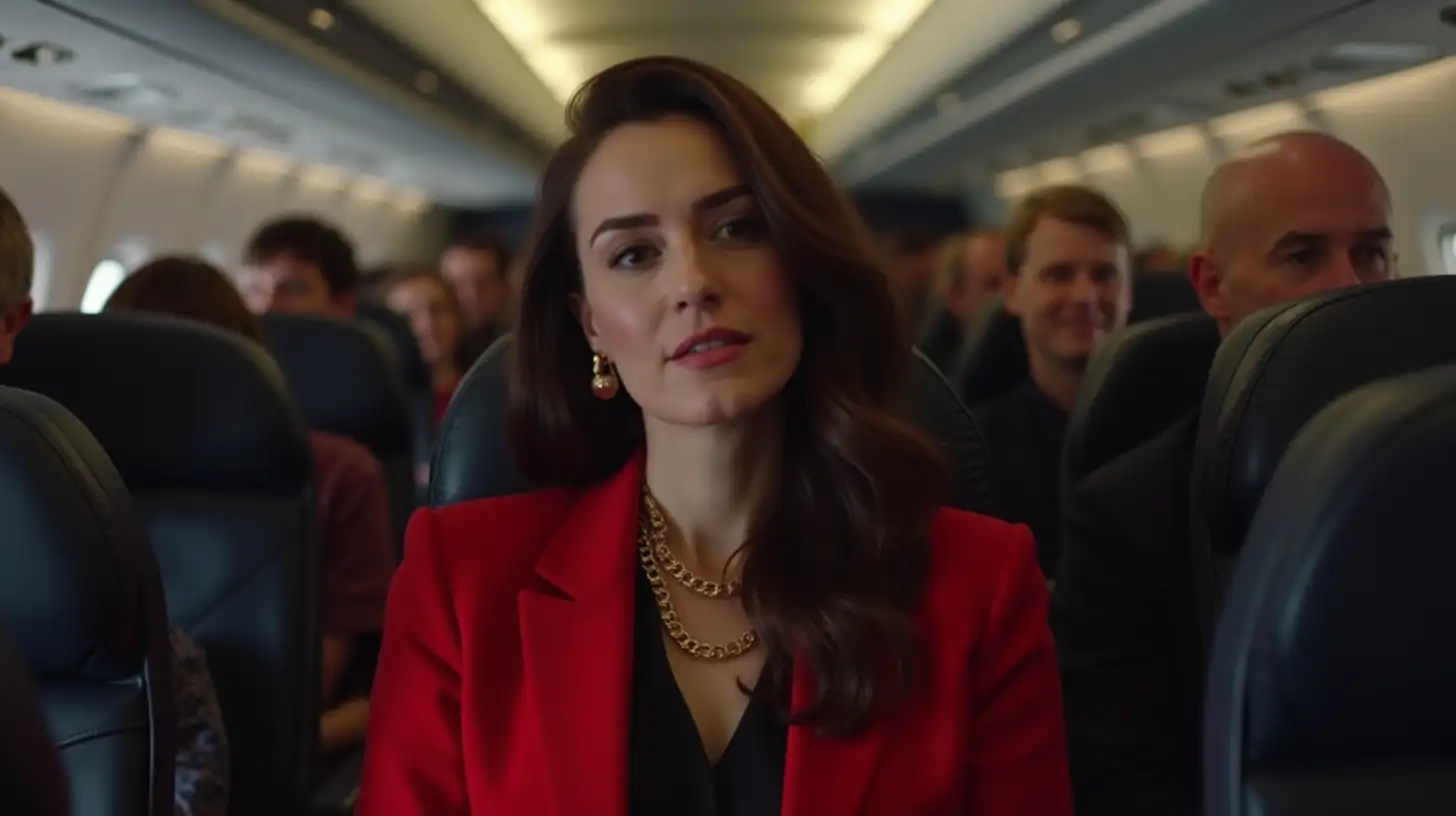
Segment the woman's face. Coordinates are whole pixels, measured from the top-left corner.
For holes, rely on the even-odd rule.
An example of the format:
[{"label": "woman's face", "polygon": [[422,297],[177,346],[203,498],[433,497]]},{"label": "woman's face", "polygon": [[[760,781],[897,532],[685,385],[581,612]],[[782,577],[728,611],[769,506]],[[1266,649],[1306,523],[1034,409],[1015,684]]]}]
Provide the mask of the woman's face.
[{"label": "woman's face", "polygon": [[386,296],[387,307],[408,318],[423,359],[428,364],[433,365],[456,354],[460,345],[462,329],[458,316],[447,294],[436,281],[426,278],[416,278],[398,283],[391,287]]},{"label": "woman's face", "polygon": [[[608,135],[585,166],[574,191],[573,214],[575,241],[583,272],[583,295],[573,304],[592,349],[615,363],[620,381],[648,418],[675,425],[711,425],[745,419],[776,399],[800,363],[802,334],[794,288],[771,241],[758,204],[721,140],[710,127],[690,118],[674,117],[654,122],[623,125]],[[582,361],[582,377],[589,377],[588,361]]]}]

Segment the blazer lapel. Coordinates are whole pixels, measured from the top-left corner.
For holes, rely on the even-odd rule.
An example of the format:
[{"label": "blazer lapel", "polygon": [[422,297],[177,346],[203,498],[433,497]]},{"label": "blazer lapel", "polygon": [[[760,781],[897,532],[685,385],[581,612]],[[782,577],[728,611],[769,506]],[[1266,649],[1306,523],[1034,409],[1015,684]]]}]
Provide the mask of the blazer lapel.
[{"label": "blazer lapel", "polygon": [[[860,813],[864,809],[870,784],[885,738],[883,723],[875,723],[866,731],[849,740],[836,740],[818,736],[810,729],[797,726],[791,727],[788,741],[784,781],[783,816],[837,816]],[[814,692],[814,684],[809,672],[800,662],[794,670],[791,710],[800,711]]]},{"label": "blazer lapel", "polygon": [[634,553],[641,480],[640,456],[611,480],[584,491],[535,565],[543,586],[522,591],[518,597],[526,680],[557,815],[564,816],[586,813],[627,816],[628,755],[633,631]]}]

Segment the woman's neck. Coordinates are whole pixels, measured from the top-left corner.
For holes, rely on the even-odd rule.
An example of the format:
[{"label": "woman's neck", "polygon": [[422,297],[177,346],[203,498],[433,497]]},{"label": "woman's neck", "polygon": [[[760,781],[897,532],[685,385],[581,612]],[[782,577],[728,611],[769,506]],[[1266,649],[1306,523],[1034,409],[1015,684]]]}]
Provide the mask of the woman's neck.
[{"label": "woman's neck", "polygon": [[647,433],[646,485],[668,520],[670,547],[688,567],[703,577],[722,577],[731,557],[744,543],[758,512],[772,492],[778,489],[782,454],[781,425],[776,415],[756,419],[735,427],[695,428],[648,422]]}]

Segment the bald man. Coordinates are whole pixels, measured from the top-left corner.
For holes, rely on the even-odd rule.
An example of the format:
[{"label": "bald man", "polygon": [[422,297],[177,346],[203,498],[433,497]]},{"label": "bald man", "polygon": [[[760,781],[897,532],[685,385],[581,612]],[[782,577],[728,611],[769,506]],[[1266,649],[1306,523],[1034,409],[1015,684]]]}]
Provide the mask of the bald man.
[{"label": "bald man", "polygon": [[[1197,416],[1189,416],[1159,436],[1085,478],[1068,504],[1062,559],[1053,591],[1051,617],[1061,658],[1070,761],[1078,816],[1181,816],[1200,813],[1200,725],[1204,663],[1195,602],[1188,500]],[[1204,308],[1224,332],[1251,313],[1283,301],[1391,277],[1396,263],[1391,248],[1389,191],[1371,161],[1348,144],[1320,133],[1292,132],[1261,140],[1217,169],[1208,180],[1202,197],[1201,245],[1190,261],[1190,278]]]}]

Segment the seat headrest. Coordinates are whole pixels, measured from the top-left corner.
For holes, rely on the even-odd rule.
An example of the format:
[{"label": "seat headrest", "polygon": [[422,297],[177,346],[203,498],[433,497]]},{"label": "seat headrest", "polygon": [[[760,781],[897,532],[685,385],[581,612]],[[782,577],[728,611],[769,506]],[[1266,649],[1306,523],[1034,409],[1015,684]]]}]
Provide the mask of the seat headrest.
[{"label": "seat headrest", "polygon": [[[441,425],[432,462],[428,504],[436,508],[474,499],[526,492],[535,487],[517,470],[506,432],[506,417],[511,341],[511,334],[497,339],[465,376]],[[943,447],[950,461],[952,473],[952,506],[985,513],[991,510],[988,463],[982,434],[938,370],[916,349],[907,382],[908,417]]]},{"label": "seat headrest", "polygon": [[31,668],[40,677],[118,679],[134,674],[145,654],[143,588],[156,581],[157,567],[140,519],[117,472],[98,443],[77,418],[50,398],[13,388],[0,388],[0,515],[6,527],[0,545],[0,621],[12,633]]},{"label": "seat headrest", "polygon": [[511,335],[506,334],[494,341],[472,366],[461,382],[439,427],[431,465],[428,504],[433,507],[442,507],[469,500],[528,492],[536,487],[518,471],[509,445],[506,418],[511,355]]},{"label": "seat headrest", "polygon": [[1432,276],[1350,288],[1264,310],[1240,322],[1216,353],[1202,403],[1194,461],[1190,514],[1199,549],[1223,556],[1237,554],[1271,475],[1293,437],[1306,422],[1337,397],[1372,381],[1456,360],[1456,326],[1449,318],[1456,310],[1456,277]]},{"label": "seat headrest", "polygon": [[1201,313],[1158,318],[1114,333],[1099,347],[1089,362],[1067,426],[1063,477],[1067,493],[1086,475],[1156,435],[1198,408],[1220,337],[1215,320]]},{"label": "seat headrest", "polygon": [[64,816],[71,813],[67,778],[41,706],[41,700],[30,676],[31,670],[18,651],[8,633],[0,632],[0,812],[44,816]]},{"label": "seat headrest", "polygon": [[1129,325],[1146,320],[1186,313],[1201,311],[1200,301],[1187,276],[1183,274],[1167,272],[1151,272],[1134,275],[1132,307],[1129,316]]},{"label": "seat headrest", "polygon": [[283,372],[293,396],[310,428],[349,437],[383,458],[411,454],[413,442],[409,397],[396,355],[384,330],[370,323],[327,318],[269,314],[263,320],[269,347]]},{"label": "seat headrest", "polygon": [[1028,378],[1029,370],[1026,347],[1019,320],[1004,309],[1001,297],[995,295],[983,309],[966,333],[961,348],[947,373],[947,379],[956,386],[958,395],[965,404],[971,407],[1004,394]]},{"label": "seat headrest", "polygon": [[74,413],[96,437],[132,491],[174,488],[295,492],[311,479],[312,461],[304,424],[277,365],[263,348],[232,332],[193,321],[150,313],[95,314],[38,314],[17,340],[13,362],[0,368],[0,383],[48,395]]},{"label": "seat headrest", "polygon": [[[1253,521],[1215,637],[1205,713],[1205,748],[1210,814],[1240,812],[1225,806],[1260,783],[1242,777],[1293,775],[1324,768],[1327,783],[1442,758],[1447,766],[1445,789],[1450,794],[1450,735],[1456,731],[1456,650],[1449,648],[1449,622],[1456,617],[1456,599],[1448,580],[1456,571],[1456,549],[1451,546],[1450,499],[1456,492],[1456,366],[1445,366],[1375,382],[1336,399],[1299,432],[1279,465]],[[1350,812],[1385,812],[1389,802],[1362,802]],[[1449,809],[1450,797],[1429,812]]]},{"label": "seat headrest", "polygon": [[431,390],[430,371],[423,361],[413,332],[405,318],[389,309],[375,304],[360,303],[356,311],[356,318],[382,330],[386,336],[393,350],[407,389],[414,392]]}]

